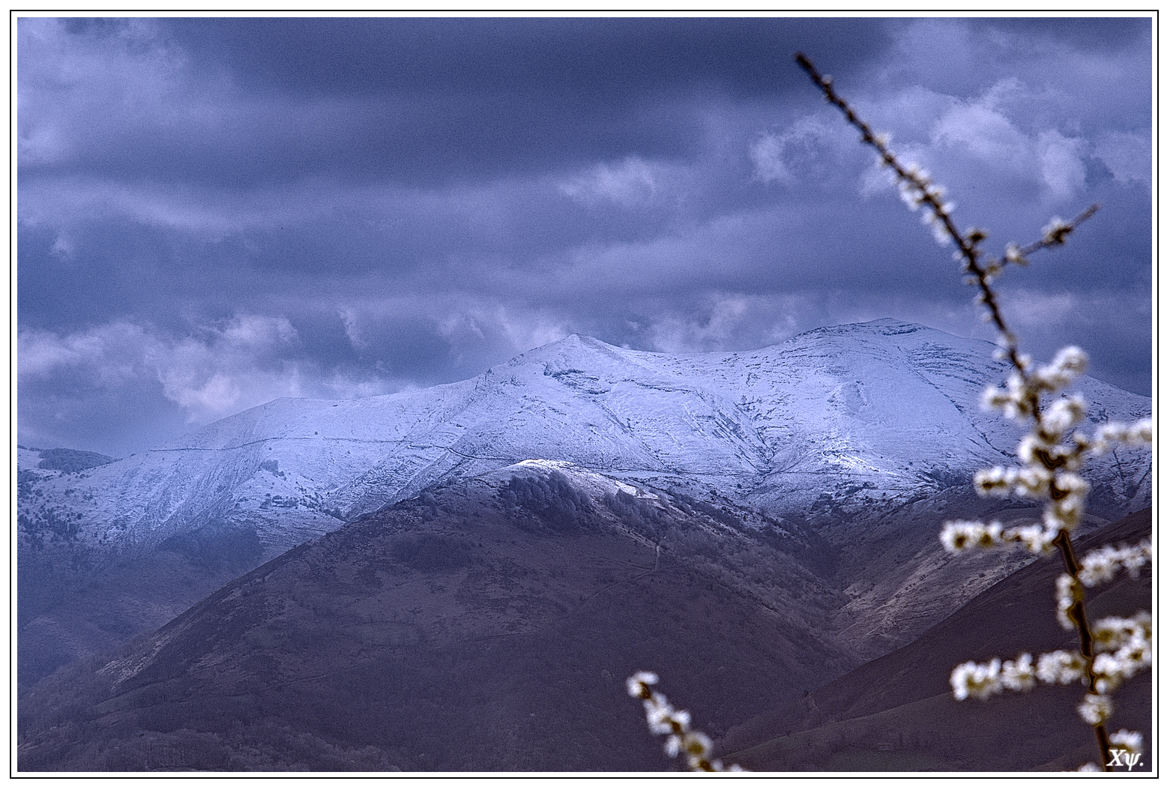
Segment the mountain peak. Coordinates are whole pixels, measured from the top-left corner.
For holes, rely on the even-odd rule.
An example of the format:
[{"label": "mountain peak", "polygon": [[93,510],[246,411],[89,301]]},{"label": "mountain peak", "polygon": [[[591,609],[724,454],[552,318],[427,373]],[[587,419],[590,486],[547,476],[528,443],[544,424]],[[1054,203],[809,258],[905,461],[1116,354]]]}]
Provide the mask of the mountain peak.
[{"label": "mountain peak", "polygon": [[887,317],[883,317],[869,321],[848,325],[846,326],[857,326],[882,332],[884,334],[901,334],[927,330],[930,328],[920,324]]},{"label": "mountain peak", "polygon": [[618,347],[613,346],[589,335],[573,332],[560,340],[546,345],[545,347],[582,348],[586,348],[598,350],[617,350]]},{"label": "mountain peak", "polygon": [[590,336],[578,333],[572,333],[560,339],[523,353],[514,358],[510,364],[530,362],[534,360],[546,361],[555,360],[570,362],[592,357],[623,358],[628,350],[607,343]]},{"label": "mountain peak", "polygon": [[924,325],[888,317],[884,317],[868,321],[840,324],[817,328],[800,333],[794,337],[852,334],[874,334],[887,336],[909,334],[927,331],[938,331]]}]

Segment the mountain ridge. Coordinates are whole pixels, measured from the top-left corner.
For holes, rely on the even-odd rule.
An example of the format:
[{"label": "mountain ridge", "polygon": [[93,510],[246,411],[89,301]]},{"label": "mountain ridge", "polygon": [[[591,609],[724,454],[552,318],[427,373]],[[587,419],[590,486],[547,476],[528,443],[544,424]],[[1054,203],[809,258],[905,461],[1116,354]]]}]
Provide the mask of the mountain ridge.
[{"label": "mountain ridge", "polygon": [[[677,354],[626,350],[577,334],[526,352],[471,379],[421,390],[361,399],[279,399],[205,426],[168,447],[71,473],[38,467],[40,455],[19,450],[18,542],[19,620],[27,643],[52,644],[75,597],[123,595],[164,566],[191,580],[208,567],[206,581],[189,592],[134,593],[144,600],[192,601],[246,569],[243,557],[262,561],[384,506],[416,496],[430,487],[537,457],[567,462],[641,486],[677,490],[707,503],[742,505],[815,527],[837,550],[858,553],[901,522],[880,517],[910,508],[925,525],[929,516],[914,504],[925,496],[970,496],[970,474],[979,467],[1012,461],[1016,429],[975,407],[984,386],[1002,379],[1004,367],[990,358],[992,345],[905,322],[882,320],[809,331],[777,345],[751,351]],[[1135,455],[1094,473],[1090,512],[1111,515],[1148,496],[1147,459]],[[1149,401],[1088,378],[1082,380],[1091,419],[1134,419],[1149,413]],[[125,619],[109,625],[117,640],[158,619],[135,625],[130,604]],[[217,546],[243,547],[236,558]]]}]

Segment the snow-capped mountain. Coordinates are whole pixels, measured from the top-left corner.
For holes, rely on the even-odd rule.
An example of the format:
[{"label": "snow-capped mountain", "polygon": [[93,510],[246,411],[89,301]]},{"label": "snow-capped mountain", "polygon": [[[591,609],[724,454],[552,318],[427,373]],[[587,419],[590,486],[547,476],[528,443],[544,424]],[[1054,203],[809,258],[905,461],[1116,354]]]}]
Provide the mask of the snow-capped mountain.
[{"label": "snow-capped mountain", "polygon": [[[768,348],[744,353],[665,354],[626,350],[577,334],[526,353],[473,379],[416,391],[356,400],[281,399],[234,415],[169,444],[119,461],[71,474],[29,468],[22,456],[21,534],[24,541],[60,539],[114,548],[157,544],[174,534],[208,522],[249,525],[269,552],[278,552],[337,527],[346,519],[408,497],[443,479],[474,474],[531,458],[558,459],[616,476],[754,504],[771,510],[808,512],[831,501],[859,506],[902,500],[943,485],[966,482],[971,471],[1011,456],[1019,429],[977,407],[982,388],[1002,380],[1003,368],[991,359],[992,346],[912,324],[884,320],[815,330]],[[1090,418],[1132,420],[1149,413],[1150,400],[1085,377],[1079,387],[1090,403]],[[1120,503],[1132,498],[1142,473],[1131,461],[1106,468],[1093,482]]]},{"label": "snow-capped mountain", "polygon": [[[920,580],[938,571],[937,527],[944,490],[969,496],[971,474],[980,467],[1010,461],[1020,429],[977,407],[981,392],[1006,374],[989,343],[957,337],[918,325],[885,320],[808,331],[776,346],[743,353],[662,354],[621,349],[578,334],[528,352],[469,381],[360,400],[280,399],[221,420],[165,446],[105,464],[102,458],[47,459],[42,451],[21,450],[19,461],[19,610],[22,667],[30,655],[38,674],[63,661],[162,623],[220,585],[300,543],[336,529],[352,518],[416,496],[436,483],[472,477],[534,458],[565,462],[629,485],[678,492],[700,502],[767,512],[774,522],[813,528],[828,545],[847,546],[841,571],[899,567],[928,543],[914,582],[906,571],[878,580],[848,580],[858,605],[889,607],[888,624],[912,606],[924,627],[950,610],[950,592],[924,605]],[[1120,455],[1089,471],[1096,514],[1109,516],[1149,499],[1149,454]],[[1079,382],[1093,420],[1134,420],[1150,412],[1150,400],[1086,377]],[[907,517],[922,525],[919,536],[895,548],[888,536],[904,536]]]}]

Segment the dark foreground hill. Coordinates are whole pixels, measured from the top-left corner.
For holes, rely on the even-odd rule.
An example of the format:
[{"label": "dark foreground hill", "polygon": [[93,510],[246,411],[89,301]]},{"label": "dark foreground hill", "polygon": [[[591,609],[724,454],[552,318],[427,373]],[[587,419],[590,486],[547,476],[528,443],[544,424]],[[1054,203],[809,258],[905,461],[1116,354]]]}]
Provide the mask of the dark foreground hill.
[{"label": "dark foreground hill", "polygon": [[22,771],[390,771],[604,771],[665,770],[671,767],[643,723],[641,707],[625,694],[625,678],[634,671],[654,668],[703,729],[716,735],[838,675],[858,661],[848,646],[822,635],[824,623],[843,601],[816,571],[826,555],[814,534],[711,508],[688,498],[640,491],[588,472],[528,464],[445,487],[380,511],[279,557],[225,587],[165,626],[115,654],[64,669],[31,688],[19,701],[18,767]]},{"label": "dark foreground hill", "polygon": [[[984,702],[954,701],[948,680],[953,666],[969,660],[986,661],[994,657],[1011,658],[1026,650],[1035,654],[1057,649],[1077,650],[1076,636],[1057,625],[1053,602],[1054,578],[1063,563],[1054,554],[1013,573],[904,647],[865,664],[813,692],[795,705],[785,706],[732,730],[719,747],[748,768],[784,771],[982,771],[1073,770],[1096,757],[1090,729],[1082,723],[1075,710],[1084,688],[1042,686],[1027,694],[1007,693]],[[1127,683],[1115,697],[1117,714],[1109,723],[1110,731],[1128,729],[1141,732],[1145,740],[1145,771],[1151,768],[1151,683],[1148,671]],[[1127,616],[1140,609],[1153,611],[1149,569],[1135,583],[1126,576],[1094,591],[1088,602],[1090,617]],[[1135,543],[1151,534],[1151,511],[1147,508],[1104,528],[1078,545],[1079,549],[1118,543]]]}]

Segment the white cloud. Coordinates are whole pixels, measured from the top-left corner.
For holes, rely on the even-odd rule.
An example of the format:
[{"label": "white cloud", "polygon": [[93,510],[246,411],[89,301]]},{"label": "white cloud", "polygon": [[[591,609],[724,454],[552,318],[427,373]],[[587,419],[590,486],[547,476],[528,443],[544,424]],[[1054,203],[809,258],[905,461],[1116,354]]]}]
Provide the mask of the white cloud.
[{"label": "white cloud", "polygon": [[1131,181],[1150,185],[1152,181],[1152,159],[1150,135],[1124,131],[1117,131],[1106,134],[1093,148],[1093,155],[1104,163],[1116,181],[1123,182]]},{"label": "white cloud", "polygon": [[[168,43],[155,19],[125,18],[113,25],[111,35],[72,35],[66,30],[69,20],[50,18],[24,18],[17,21],[18,155],[21,163],[47,164],[66,160],[76,152],[71,142],[105,130],[75,128],[78,118],[113,118],[123,113],[154,119],[167,112],[171,117],[200,98],[189,90],[189,62],[180,49]],[[37,52],[37,57],[19,57],[24,52]],[[109,113],[108,108],[118,108],[118,113]]]},{"label": "white cloud", "polygon": [[297,362],[284,357],[297,340],[296,331],[285,317],[240,314],[222,323],[195,327],[190,335],[180,337],[127,321],[117,321],[69,333],[22,329],[18,334],[18,385],[64,376],[106,390],[153,385],[160,388],[163,396],[181,408],[190,422],[210,420],[277,397],[303,395]]},{"label": "white cloud", "polygon": [[1029,166],[1032,155],[1033,142],[1005,116],[985,101],[958,103],[934,123],[931,133],[931,142],[944,148],[959,149],[971,156],[998,168],[1019,169]]},{"label": "white cloud", "polygon": [[601,163],[574,177],[557,185],[561,193],[585,205],[609,202],[626,207],[632,207],[653,201],[658,192],[658,185],[654,170],[648,163],[635,155],[616,163]]},{"label": "white cloud", "polygon": [[342,322],[347,339],[355,350],[362,351],[369,347],[369,341],[364,334],[360,326],[360,317],[358,311],[351,307],[342,307],[338,309],[338,314]]},{"label": "white cloud", "polygon": [[455,349],[496,344],[503,347],[504,353],[520,353],[561,339],[573,331],[563,320],[543,310],[509,307],[497,302],[483,301],[472,299],[461,299],[462,305],[438,323],[439,334]]},{"label": "white cloud", "polygon": [[801,118],[782,131],[761,133],[749,147],[749,157],[753,166],[753,177],[758,181],[792,185],[826,159],[827,148],[838,143],[840,129],[836,127],[829,129],[821,116],[807,116]]},{"label": "white cloud", "polygon": [[672,352],[698,350],[705,350],[723,345],[733,335],[749,309],[749,300],[741,295],[719,295],[712,298],[708,308],[700,315],[671,315],[661,319],[652,326],[650,336],[655,348]]},{"label": "white cloud", "polygon": [[[1046,204],[1063,205],[1084,196],[1087,175],[1086,158],[1090,153],[1089,141],[1050,125],[1036,124],[1035,108],[1053,103],[1048,88],[1028,86],[1015,77],[999,80],[972,97],[949,96],[914,87],[884,100],[874,110],[872,120],[879,129],[893,128],[896,134],[891,147],[903,162],[915,162],[928,168],[941,184],[952,191],[979,194],[1006,194],[1005,190],[1024,188],[1035,190],[1034,197]],[[861,178],[860,191],[863,197],[886,191],[890,182],[888,171],[876,165]],[[934,115],[929,120],[901,110],[910,106],[930,107]]]},{"label": "white cloud", "polygon": [[235,315],[219,332],[225,345],[233,349],[249,349],[261,351],[293,343],[297,340],[296,330],[284,316],[275,317],[250,314]]},{"label": "white cloud", "polygon": [[[1077,313],[1086,309],[1086,304],[1090,301],[1085,295],[1066,292],[1043,291],[1034,289],[1005,287],[1003,296],[1004,310],[1008,315],[1012,323],[1018,330],[1033,333],[1039,330],[1072,325]],[[1099,297],[1091,301],[1103,302],[1105,297]]]},{"label": "white cloud", "polygon": [[1012,118],[1000,107],[1010,98],[1026,108],[1026,102],[1017,101],[1025,89],[1017,80],[1006,80],[995,84],[974,100],[957,102],[932,126],[930,155],[942,162],[957,158],[962,171],[976,177],[1009,180],[1028,179],[1039,187],[1043,200],[1062,205],[1084,193],[1086,181],[1085,155],[1088,147],[1085,140],[1067,135],[1052,127],[1029,131],[1021,121]]},{"label": "white cloud", "polygon": [[671,311],[658,316],[646,329],[646,343],[654,350],[673,353],[749,348],[779,342],[795,333],[800,328],[796,316],[803,307],[801,296],[782,294],[763,296],[738,293],[715,292],[708,295],[697,309],[689,311]]},{"label": "white cloud", "polygon": [[756,179],[763,182],[778,182],[784,184],[791,184],[795,179],[784,162],[784,136],[776,133],[763,133],[752,144],[749,149],[749,156],[753,165],[753,174]]},{"label": "white cloud", "polygon": [[154,344],[153,338],[141,327],[127,321],[115,321],[102,326],[63,335],[43,330],[20,330],[18,334],[17,363],[19,381],[33,381],[51,378],[64,370],[79,371],[94,384],[105,387],[116,386],[141,375],[144,368],[145,354]]},{"label": "white cloud", "polygon": [[280,223],[305,219],[313,213],[303,195],[312,187],[292,188],[282,198],[273,193],[242,193],[219,190],[194,190],[172,184],[126,183],[108,179],[85,177],[38,177],[21,186],[18,211],[19,221],[27,225],[53,228],[58,231],[58,239],[68,246],[63,251],[72,252],[71,233],[63,233],[62,229],[75,230],[79,225],[113,219],[126,219],[141,225],[194,234],[213,240],[251,228],[276,226]]},{"label": "white cloud", "polygon": [[238,384],[230,377],[221,373],[215,373],[202,382],[196,373],[176,368],[160,370],[160,376],[166,396],[189,412],[192,422],[202,415],[215,415],[228,413],[239,403],[241,393]]},{"label": "white cloud", "polygon": [[1056,130],[1046,130],[1039,135],[1036,141],[1036,145],[1041,176],[1051,195],[1054,200],[1064,202],[1076,196],[1084,190],[1086,173],[1082,152],[1086,147],[1085,142],[1079,139],[1066,137]]}]

